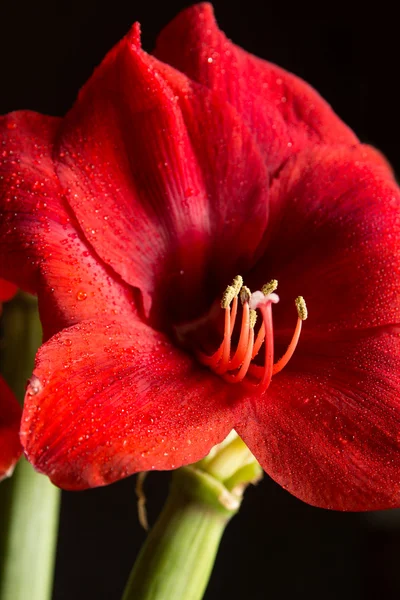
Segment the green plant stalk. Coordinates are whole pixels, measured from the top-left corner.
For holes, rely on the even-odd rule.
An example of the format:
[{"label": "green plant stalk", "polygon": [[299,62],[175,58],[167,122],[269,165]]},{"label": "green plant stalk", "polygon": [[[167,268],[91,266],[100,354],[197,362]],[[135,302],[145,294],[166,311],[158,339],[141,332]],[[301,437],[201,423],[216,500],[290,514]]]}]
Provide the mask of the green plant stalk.
[{"label": "green plant stalk", "polygon": [[[22,459],[17,466],[12,477],[0,484],[0,529],[2,533],[0,541],[0,600],[51,600],[52,588],[58,527],[60,496],[60,490],[51,484],[47,478],[35,472],[26,460]],[[35,299],[22,294],[4,306],[3,331],[1,350],[1,371],[19,400],[23,401],[26,382],[32,372],[35,353],[41,342],[41,329]]]},{"label": "green plant stalk", "polygon": [[123,600],[199,600],[203,597],[213,566],[220,541],[226,526],[240,506],[240,499],[229,493],[220,481],[194,467],[185,467],[174,472],[169,496],[166,504],[157,522],[151,531],[137,559],[124,593]]}]

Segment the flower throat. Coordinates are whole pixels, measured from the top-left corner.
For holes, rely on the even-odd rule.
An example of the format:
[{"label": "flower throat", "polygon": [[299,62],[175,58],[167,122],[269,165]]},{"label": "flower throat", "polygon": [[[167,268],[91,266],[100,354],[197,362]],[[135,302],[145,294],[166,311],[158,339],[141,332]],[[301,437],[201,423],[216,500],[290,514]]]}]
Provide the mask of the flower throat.
[{"label": "flower throat", "polygon": [[[226,288],[221,301],[221,307],[225,312],[224,338],[221,344],[214,354],[209,355],[198,350],[197,355],[201,363],[207,366],[230,383],[236,383],[243,382],[252,387],[256,387],[260,393],[265,392],[269,386],[273,375],[279,373],[287,364],[293,355],[299,339],[302,327],[302,321],[307,318],[307,309],[304,299],[300,296],[296,298],[295,303],[298,314],[297,324],[291,341],[284,355],[274,365],[274,345],[273,334],[272,305],[280,301],[275,291],[279,282],[273,280],[263,286],[261,290],[251,293],[248,287],[243,285],[243,278],[239,275],[234,278],[231,285]],[[232,347],[232,337],[238,313],[239,298],[242,306],[242,318],[238,342],[235,351]],[[265,354],[263,366],[252,364],[253,359],[257,356],[263,345]],[[257,310],[261,314],[262,322],[256,337],[254,331],[257,318]]]}]

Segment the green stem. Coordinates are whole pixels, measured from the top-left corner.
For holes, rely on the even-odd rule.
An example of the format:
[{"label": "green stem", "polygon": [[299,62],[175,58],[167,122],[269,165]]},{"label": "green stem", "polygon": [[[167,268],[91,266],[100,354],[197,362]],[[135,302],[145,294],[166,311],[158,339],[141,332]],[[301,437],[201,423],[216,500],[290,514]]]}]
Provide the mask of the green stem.
[{"label": "green stem", "polygon": [[[0,528],[2,532],[0,550],[0,600],[50,600],[51,596],[58,527],[58,521],[60,498],[60,490],[51,484],[47,478],[36,473],[25,459],[22,458],[11,478],[0,485]],[[41,329],[35,300],[22,294],[12,302],[4,306],[3,332],[1,359],[1,371],[22,403],[26,381],[32,372],[35,353],[41,341]]]},{"label": "green stem", "polygon": [[60,495],[59,490],[52,485],[47,478],[36,473],[26,460],[22,458],[11,479],[2,483],[0,493],[2,532],[1,554],[2,558],[0,581],[0,600],[46,600],[51,599],[56,546]]},{"label": "green stem", "polygon": [[203,597],[212,569],[220,541],[226,525],[239,508],[240,500],[229,493],[220,481],[193,467],[180,468],[173,475],[169,498],[156,524],[150,533],[139,555],[128,582],[124,595],[122,600],[199,600]]}]

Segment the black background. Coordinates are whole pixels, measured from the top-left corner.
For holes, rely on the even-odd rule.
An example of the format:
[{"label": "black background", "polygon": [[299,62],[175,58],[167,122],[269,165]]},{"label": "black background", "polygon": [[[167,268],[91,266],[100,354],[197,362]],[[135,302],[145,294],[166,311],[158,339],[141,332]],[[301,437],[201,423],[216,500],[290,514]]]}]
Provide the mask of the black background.
[{"label": "black background", "polygon": [[[301,595],[310,599],[398,599],[400,592],[400,515],[397,511],[363,514],[342,514],[312,508],[295,499],[266,477],[260,485],[247,493],[241,512],[227,528],[205,600],[288,598]],[[396,31],[386,23],[367,22],[332,12],[325,18],[318,15],[294,17],[290,5],[284,4],[280,14],[276,7],[255,0],[233,3],[216,0],[214,6],[220,26],[239,45],[296,73],[316,87],[361,139],[378,147],[386,154],[396,171],[400,173],[400,153],[398,149],[400,125],[397,85],[399,56]],[[138,20],[142,23],[144,49],[151,50],[157,33],[179,10],[190,3],[174,1],[162,3],[133,1],[127,4],[114,0],[108,4],[86,0],[56,3],[39,0],[0,4],[0,112],[27,108],[60,116],[70,107],[78,90],[107,51],[126,32],[133,21]],[[106,488],[77,493],[64,493],[63,498],[55,583],[54,600],[119,599],[136,554],[145,537],[137,521],[135,505],[134,481],[133,477]],[[146,485],[150,522],[154,521],[166,495],[169,474],[158,473],[149,475]]]}]

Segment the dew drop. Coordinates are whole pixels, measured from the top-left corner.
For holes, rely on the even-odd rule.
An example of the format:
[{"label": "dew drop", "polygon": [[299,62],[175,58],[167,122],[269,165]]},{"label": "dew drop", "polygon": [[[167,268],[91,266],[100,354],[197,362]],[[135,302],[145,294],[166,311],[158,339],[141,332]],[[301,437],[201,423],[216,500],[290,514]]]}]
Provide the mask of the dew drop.
[{"label": "dew drop", "polygon": [[82,301],[86,299],[87,297],[87,293],[81,290],[77,292],[76,297],[78,301]]},{"label": "dew drop", "polygon": [[27,390],[27,394],[31,396],[35,395],[42,391],[43,387],[39,379],[39,378],[34,375],[32,375],[28,382]]}]

